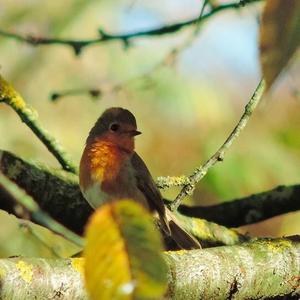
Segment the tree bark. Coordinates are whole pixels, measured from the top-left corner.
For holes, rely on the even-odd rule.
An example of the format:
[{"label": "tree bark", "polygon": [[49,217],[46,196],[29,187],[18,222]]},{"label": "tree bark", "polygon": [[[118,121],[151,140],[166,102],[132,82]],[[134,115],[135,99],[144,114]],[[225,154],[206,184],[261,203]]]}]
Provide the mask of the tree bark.
[{"label": "tree bark", "polygon": [[179,206],[179,212],[184,215],[199,218],[204,218],[209,221],[215,222],[228,227],[236,227],[256,223],[275,216],[295,211],[300,210],[300,185],[292,185],[290,186],[279,186],[271,190],[241,198],[228,201],[220,204],[203,207],[204,206],[194,206],[194,207],[183,205]]},{"label": "tree bark", "polygon": [[[299,299],[300,295],[300,236],[278,239],[261,239],[240,245],[216,247],[202,250],[165,252],[164,256],[168,266],[168,289],[164,299],[183,299],[187,300],[204,299],[276,299]],[[0,298],[8,300],[35,299],[88,299],[84,290],[83,277],[84,258],[70,259],[58,259],[24,258],[14,258],[0,259]]]},{"label": "tree bark", "polygon": [[[47,212],[56,220],[70,229],[77,233],[82,234],[87,220],[93,211],[81,194],[78,184],[78,177],[71,173],[60,170],[57,170],[39,166],[25,161],[11,153],[4,151],[0,151],[0,170],[10,179],[32,196],[42,209]],[[2,203],[0,202],[0,209],[6,209],[1,207]],[[10,213],[14,213],[11,209]]]},{"label": "tree bark", "polygon": [[[78,177],[68,172],[43,168],[25,161],[6,151],[0,151],[0,170],[10,179],[32,196],[42,209],[59,222],[76,233],[82,234],[83,230],[88,218],[92,212],[92,210],[87,202],[82,196],[78,184]],[[199,219],[181,216],[179,216],[183,227],[201,240],[204,246],[217,245],[232,245],[249,239],[235,231],[222,226]],[[9,207],[10,200],[2,193],[2,197],[3,201],[0,201],[0,208],[9,212],[17,215],[17,211],[13,205]],[[29,214],[28,219],[34,221]]]},{"label": "tree bark", "polygon": [[[36,200],[42,208],[57,220],[75,232],[81,234],[85,224],[92,210],[81,194],[78,184],[78,177],[65,171],[51,169],[44,166],[32,164],[25,161],[11,153],[4,151],[0,151],[0,170],[9,178],[15,182]],[[199,206],[194,207],[183,205],[179,206],[179,212],[184,215],[197,218],[201,218],[229,227],[236,227],[261,221],[282,214],[298,210],[300,210],[300,185],[295,185],[291,186],[280,186],[272,190],[219,204],[205,207]],[[8,210],[2,207],[0,202],[0,209]]]}]

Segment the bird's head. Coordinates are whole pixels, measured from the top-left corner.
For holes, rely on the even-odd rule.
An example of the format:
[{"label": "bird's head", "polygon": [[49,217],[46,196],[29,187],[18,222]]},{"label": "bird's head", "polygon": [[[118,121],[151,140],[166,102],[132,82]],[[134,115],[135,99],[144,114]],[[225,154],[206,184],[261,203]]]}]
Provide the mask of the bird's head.
[{"label": "bird's head", "polygon": [[129,110],[118,107],[113,107],[104,111],[97,121],[94,126],[91,130],[87,139],[87,144],[92,143],[95,141],[103,141],[108,142],[130,152],[134,150],[134,137],[142,133],[137,130],[137,126],[135,117]]}]

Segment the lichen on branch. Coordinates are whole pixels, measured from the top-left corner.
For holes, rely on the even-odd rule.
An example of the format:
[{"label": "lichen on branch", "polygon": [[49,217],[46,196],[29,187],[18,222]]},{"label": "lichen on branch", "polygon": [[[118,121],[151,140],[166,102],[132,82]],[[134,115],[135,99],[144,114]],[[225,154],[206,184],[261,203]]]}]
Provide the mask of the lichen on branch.
[{"label": "lichen on branch", "polygon": [[[287,297],[284,299],[299,299],[300,295],[300,236],[277,239],[261,239],[240,245],[216,247],[207,249],[188,251],[170,251],[163,254],[168,266],[168,289],[164,299],[176,300],[183,299],[187,300],[202,299],[263,299],[275,297]],[[83,300],[87,298],[83,282],[84,258],[67,259],[17,258],[0,259],[0,299],[63,299]]]},{"label": "lichen on branch", "polygon": [[209,169],[213,166],[218,162],[223,161],[225,154],[232,144],[235,139],[237,138],[248,122],[254,110],[257,106],[261,99],[264,93],[265,87],[265,83],[263,78],[259,83],[249,101],[245,107],[244,112],[236,125],[225,141],[220,147],[204,164],[197,168],[195,170],[187,179],[187,184],[184,185],[174,201],[169,204],[170,209],[173,211],[177,210],[181,202],[187,195],[191,195],[193,192],[197,183],[205,176]]},{"label": "lichen on branch", "polygon": [[0,75],[0,103],[2,102],[8,105],[18,114],[21,119],[33,132],[38,138],[47,148],[51,152],[61,165],[64,170],[75,173],[77,169],[68,157],[67,153],[65,151],[56,139],[46,130],[40,125],[37,119],[37,112],[28,106],[25,101],[19,93],[15,90],[13,86],[9,83]]},{"label": "lichen on branch", "polygon": [[[31,195],[44,211],[48,213],[56,220],[75,232],[81,234],[89,216],[91,215],[92,209],[82,195],[78,185],[78,178],[73,174],[62,171],[44,168],[25,161],[6,151],[0,151],[0,170],[9,178],[15,182],[29,194]],[[182,226],[188,231],[197,236],[197,238],[210,245],[214,245],[227,244],[231,245],[246,240],[235,231],[204,220],[198,220],[182,216],[181,221]],[[4,205],[4,201],[0,202],[0,209],[8,210]],[[9,213],[15,213],[10,208]]]}]

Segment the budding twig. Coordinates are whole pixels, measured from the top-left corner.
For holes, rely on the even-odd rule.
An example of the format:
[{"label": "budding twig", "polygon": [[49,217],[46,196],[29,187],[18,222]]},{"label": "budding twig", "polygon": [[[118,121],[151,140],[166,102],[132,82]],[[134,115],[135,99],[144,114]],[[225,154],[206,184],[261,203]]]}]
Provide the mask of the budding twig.
[{"label": "budding twig", "polygon": [[[192,25],[197,24],[208,19],[212,16],[224,10],[237,9],[244,7],[246,3],[245,1],[241,2],[234,1],[234,2],[217,6],[213,6],[209,12],[205,14],[204,13],[200,19],[199,16],[192,19],[185,21],[169,25],[165,25],[157,28],[152,29],[133,32],[129,33],[113,34],[108,33],[102,29],[99,29],[99,37],[91,39],[77,40],[54,38],[41,37],[29,35],[24,36],[16,33],[10,32],[4,30],[0,30],[0,35],[20,41],[34,46],[45,45],[62,45],[71,47],[74,51],[75,55],[80,55],[83,49],[89,46],[102,43],[111,41],[116,40],[122,41],[125,47],[130,46],[130,41],[136,38],[154,36],[160,36],[177,32],[183,28]],[[261,1],[262,0],[247,0],[247,4],[249,4]]]},{"label": "budding twig", "polygon": [[7,82],[0,75],[0,103],[3,102],[10,106],[19,116],[21,119],[34,133],[47,148],[51,152],[61,165],[63,169],[70,172],[75,173],[77,172],[76,168],[67,156],[67,154],[62,147],[55,138],[50,135],[45,129],[41,127],[37,120],[37,114],[32,108],[28,107],[26,103],[19,93],[16,92],[12,85]]},{"label": "budding twig", "polygon": [[231,133],[223,144],[211,158],[203,165],[199,167],[188,177],[189,181],[188,183],[184,185],[182,189],[176,198],[169,206],[172,211],[177,210],[181,202],[187,195],[191,195],[194,190],[197,183],[205,176],[209,169],[219,161],[223,161],[225,153],[229,148],[233,142],[239,135],[240,133],[246,125],[252,113],[261,99],[264,91],[265,85],[264,80],[261,80],[256,89],[250,100],[247,104],[244,112],[242,116],[237,124]]}]

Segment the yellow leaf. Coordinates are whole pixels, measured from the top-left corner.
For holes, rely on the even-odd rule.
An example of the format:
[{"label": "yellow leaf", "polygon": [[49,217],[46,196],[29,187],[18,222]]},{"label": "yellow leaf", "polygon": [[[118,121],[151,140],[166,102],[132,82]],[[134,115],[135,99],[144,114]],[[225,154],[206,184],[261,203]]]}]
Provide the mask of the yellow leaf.
[{"label": "yellow leaf", "polygon": [[103,300],[110,299],[160,299],[166,290],[166,276],[167,272],[166,265],[163,259],[162,254],[163,247],[159,233],[155,229],[152,216],[142,207],[136,203],[130,200],[122,200],[112,203],[106,204],[99,208],[93,215],[90,220],[86,230],[86,247],[84,251],[85,261],[85,274],[86,286],[91,299],[99,299]]},{"label": "yellow leaf", "polygon": [[266,81],[267,87],[268,88],[272,85],[276,78],[288,62],[300,44],[300,0],[267,0],[262,17],[262,20],[260,30],[260,57],[263,75]]}]

